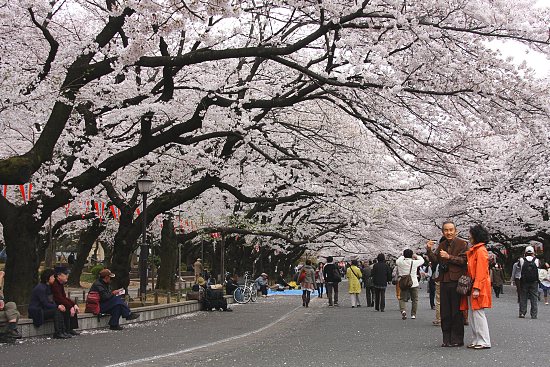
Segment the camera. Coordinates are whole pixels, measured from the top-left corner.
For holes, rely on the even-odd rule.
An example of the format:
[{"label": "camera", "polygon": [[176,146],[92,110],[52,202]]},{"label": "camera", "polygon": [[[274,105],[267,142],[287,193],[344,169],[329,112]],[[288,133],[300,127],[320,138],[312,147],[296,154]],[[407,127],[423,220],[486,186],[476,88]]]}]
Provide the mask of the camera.
[{"label": "camera", "polygon": [[440,263],[439,266],[439,271],[440,273],[444,273],[448,271],[449,270],[449,266],[448,263]]}]

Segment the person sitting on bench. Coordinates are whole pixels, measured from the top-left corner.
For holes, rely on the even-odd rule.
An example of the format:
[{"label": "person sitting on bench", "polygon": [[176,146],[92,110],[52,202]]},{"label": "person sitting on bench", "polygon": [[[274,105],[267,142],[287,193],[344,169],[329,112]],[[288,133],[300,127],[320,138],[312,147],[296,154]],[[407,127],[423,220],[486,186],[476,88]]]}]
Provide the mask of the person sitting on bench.
[{"label": "person sitting on bench", "polygon": [[3,279],[5,274],[4,271],[0,271],[0,324],[4,325],[8,329],[4,331],[0,337],[2,342],[10,343],[14,343],[16,338],[17,339],[22,337],[17,328],[17,325],[20,315],[17,309],[17,305],[13,302],[5,302],[2,289]]},{"label": "person sitting on bench", "polygon": [[33,320],[33,324],[37,327],[39,327],[43,324],[45,320],[53,319],[54,329],[54,333],[53,337],[56,339],[67,339],[73,337],[69,334],[67,334],[64,322],[63,313],[65,309],[63,305],[58,305],[53,301],[53,297],[51,289],[51,285],[54,281],[54,269],[45,269],[40,276],[40,283],[34,287],[32,291],[28,309],[29,317]]},{"label": "person sitting on bench", "polygon": [[123,294],[123,289],[112,290],[110,285],[111,279],[116,276],[109,269],[105,268],[99,272],[99,277],[93,284],[90,290],[90,292],[94,291],[99,293],[100,297],[100,312],[103,313],[110,314],[111,316],[109,324],[111,330],[121,330],[123,329],[119,324],[121,316],[128,320],[132,320],[139,317],[139,313],[131,312],[129,308],[122,298],[118,296]]},{"label": "person sitting on bench", "polygon": [[78,323],[78,314],[80,311],[78,305],[72,300],[66,296],[64,285],[68,280],[69,270],[65,267],[61,266],[55,268],[55,279],[51,286],[54,302],[58,305],[63,305],[64,309],[63,313],[64,319],[64,324],[66,327],[66,333],[75,336],[80,334],[74,330],[79,328]]}]

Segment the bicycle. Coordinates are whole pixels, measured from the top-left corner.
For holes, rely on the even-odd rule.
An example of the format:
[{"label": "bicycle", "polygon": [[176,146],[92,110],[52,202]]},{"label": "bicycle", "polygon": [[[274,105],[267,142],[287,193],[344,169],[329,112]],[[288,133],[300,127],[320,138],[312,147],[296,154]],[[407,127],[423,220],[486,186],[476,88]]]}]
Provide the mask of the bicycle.
[{"label": "bicycle", "polygon": [[245,304],[251,301],[256,303],[257,297],[257,288],[255,282],[250,279],[250,273],[245,271],[244,278],[244,284],[237,287],[233,293],[234,300],[240,304]]}]

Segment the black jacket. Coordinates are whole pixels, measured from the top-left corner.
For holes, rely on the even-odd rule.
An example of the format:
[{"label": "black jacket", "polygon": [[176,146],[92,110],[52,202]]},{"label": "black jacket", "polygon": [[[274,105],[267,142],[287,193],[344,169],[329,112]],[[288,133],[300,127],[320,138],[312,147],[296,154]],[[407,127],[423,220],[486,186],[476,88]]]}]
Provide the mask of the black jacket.
[{"label": "black jacket", "polygon": [[385,288],[390,281],[391,283],[392,277],[392,272],[390,268],[386,262],[377,262],[373,267],[371,274],[373,278],[373,282],[375,287],[380,288]]},{"label": "black jacket", "polygon": [[342,280],[335,277],[335,272],[339,272],[339,270],[337,266],[333,263],[329,263],[324,266],[323,270],[323,274],[325,281],[326,282],[330,282],[332,283],[341,281]]},{"label": "black jacket", "polygon": [[102,279],[99,279],[95,281],[90,289],[90,291],[95,291],[99,293],[100,297],[100,302],[104,302],[109,300],[115,296],[112,293],[112,288],[111,290],[110,284],[105,283]]},{"label": "black jacket", "polygon": [[33,319],[33,324],[37,327],[41,326],[44,322],[43,310],[54,310],[58,308],[57,304],[53,301],[53,297],[50,286],[49,284],[40,283],[34,287],[31,293],[31,297],[28,308],[28,315]]}]

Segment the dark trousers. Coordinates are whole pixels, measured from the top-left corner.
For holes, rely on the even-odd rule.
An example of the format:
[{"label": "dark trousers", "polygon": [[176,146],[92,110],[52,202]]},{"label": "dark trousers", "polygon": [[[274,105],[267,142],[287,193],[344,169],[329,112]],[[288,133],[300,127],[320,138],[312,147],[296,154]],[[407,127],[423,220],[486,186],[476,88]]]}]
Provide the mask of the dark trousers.
[{"label": "dark trousers", "polygon": [[59,334],[65,332],[66,330],[65,326],[64,321],[63,313],[57,309],[49,309],[43,311],[43,316],[44,320],[53,319],[54,327],[55,334]]},{"label": "dark trousers", "polygon": [[367,287],[366,290],[366,299],[367,307],[373,307],[374,303],[374,287]]},{"label": "dark trousers", "polygon": [[385,307],[385,293],[386,289],[384,288],[379,288],[375,287],[375,310],[380,311],[384,311]]},{"label": "dark trousers", "polygon": [[318,295],[321,299],[322,297],[322,295],[324,291],[324,283],[317,283],[317,289]]},{"label": "dark trousers", "polygon": [[493,289],[495,293],[496,298],[500,298],[499,297],[502,292],[502,290],[503,286],[501,285],[497,286],[493,286]]},{"label": "dark trousers", "polygon": [[72,318],[70,314],[70,309],[66,309],[66,311],[62,313],[64,321],[65,331],[77,329],[79,328],[78,321],[78,317],[76,313]]},{"label": "dark trousers", "polygon": [[120,297],[116,296],[108,300],[100,303],[100,312],[103,313],[110,314],[111,316],[109,323],[110,326],[115,326],[119,325],[119,320],[121,316],[126,318],[131,314],[130,310],[124,301]]},{"label": "dark trousers", "polygon": [[333,305],[333,290],[334,292],[334,304],[338,304],[338,282],[326,282],[327,297],[329,302],[329,305]]},{"label": "dark trousers", "polygon": [[521,283],[520,279],[516,279],[518,278],[514,279],[514,283],[516,287],[517,297],[517,302],[520,303],[521,299]]},{"label": "dark trousers", "polygon": [[441,323],[441,327],[443,334],[443,344],[463,344],[464,340],[464,323],[463,314],[460,310],[460,295],[456,292],[457,284],[456,280],[449,282],[441,282],[440,289],[440,303]]},{"label": "dark trousers", "polygon": [[529,300],[531,305],[530,314],[532,318],[536,318],[538,313],[538,281],[533,282],[521,282],[521,294],[519,311],[520,315],[525,315],[527,312],[527,301]]},{"label": "dark trousers", "polygon": [[262,295],[267,295],[268,293],[268,289],[267,285],[260,285],[259,291],[260,291]]},{"label": "dark trousers", "polygon": [[430,280],[428,283],[428,290],[430,303],[431,309],[435,309],[435,304],[436,286],[435,281],[430,279]]}]

